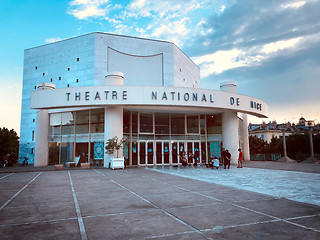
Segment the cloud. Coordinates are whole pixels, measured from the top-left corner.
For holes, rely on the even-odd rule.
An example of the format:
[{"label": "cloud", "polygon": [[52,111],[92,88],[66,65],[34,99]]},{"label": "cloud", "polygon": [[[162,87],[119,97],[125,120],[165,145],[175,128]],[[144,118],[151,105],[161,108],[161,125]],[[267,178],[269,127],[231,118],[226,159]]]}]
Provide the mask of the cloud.
[{"label": "cloud", "polygon": [[187,35],[190,31],[186,26],[189,19],[185,17],[185,18],[182,19],[177,21],[170,22],[166,24],[160,24],[160,26],[156,28],[153,29],[155,30],[151,33],[151,37],[159,38],[165,40],[169,40],[175,42],[176,44],[181,46],[183,44],[180,42],[180,38]]},{"label": "cloud", "polygon": [[285,40],[274,42],[267,44],[264,45],[261,51],[261,53],[269,54],[272,53],[276,53],[276,52],[290,48],[294,48],[302,39],[302,37],[297,37],[297,38],[286,40]]},{"label": "cloud", "polygon": [[102,17],[106,16],[109,9],[111,5],[107,5],[109,1],[110,0],[75,0],[71,2],[70,3],[70,8],[67,13],[72,15],[76,17],[78,19],[82,19],[95,18]]},{"label": "cloud", "polygon": [[60,38],[49,38],[44,40],[46,41],[44,42],[48,43],[52,43],[57,42],[63,40]]},{"label": "cloud", "polygon": [[296,2],[283,4],[280,6],[283,8],[296,8],[296,9],[306,4],[306,1],[300,1]]}]

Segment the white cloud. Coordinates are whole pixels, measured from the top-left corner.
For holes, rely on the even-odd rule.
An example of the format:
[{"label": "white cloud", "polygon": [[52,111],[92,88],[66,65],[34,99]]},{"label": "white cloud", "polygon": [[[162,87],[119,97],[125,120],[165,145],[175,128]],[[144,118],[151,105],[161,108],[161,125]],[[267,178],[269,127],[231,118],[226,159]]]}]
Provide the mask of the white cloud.
[{"label": "white cloud", "polygon": [[242,51],[238,49],[231,49],[233,50],[222,51],[218,51],[214,53],[194,58],[193,57],[193,61],[198,65],[201,65],[201,75],[202,77],[206,77],[214,73],[217,74],[221,73],[226,70],[242,66],[244,65],[242,61],[237,61],[238,57],[242,54]]},{"label": "white cloud", "polygon": [[224,5],[222,5],[220,9],[220,12],[223,12],[225,10],[226,6]]},{"label": "white cloud", "polygon": [[[235,48],[230,50],[219,51],[209,54],[193,58],[193,60],[196,64],[200,66],[201,70],[201,76],[206,77],[212,74],[219,74],[227,70],[245,66],[249,67],[258,65],[263,61],[269,58],[276,56],[282,51],[287,50],[298,50],[297,45],[303,40],[302,36],[297,38],[289,39],[290,40],[279,41],[259,46],[256,46],[246,50],[246,51],[239,49]],[[206,42],[203,43],[205,46]]]},{"label": "white cloud", "polygon": [[306,4],[306,1],[298,1],[298,2],[283,4],[280,6],[283,8],[294,8],[296,9]]},{"label": "white cloud", "polygon": [[49,38],[44,40],[46,41],[44,42],[48,43],[52,43],[57,42],[63,40],[60,38]]},{"label": "white cloud", "polygon": [[296,38],[287,40],[279,41],[271,43],[264,45],[261,51],[261,53],[269,54],[274,53],[287,49],[295,47],[303,38],[301,37]]},{"label": "white cloud", "polygon": [[155,28],[151,35],[153,37],[155,37],[160,38],[172,41],[181,46],[180,40],[182,37],[187,35],[190,31],[186,26],[186,22],[189,20],[186,16],[180,20],[171,22],[167,22],[160,25],[159,27]]},{"label": "white cloud", "polygon": [[70,6],[74,7],[68,11],[68,14],[74,15],[76,18],[81,19],[87,19],[91,17],[102,17],[107,15],[108,9],[112,6],[107,4],[109,0],[75,0],[71,2],[70,1]]},{"label": "white cloud", "polygon": [[130,4],[131,9],[132,8],[143,8],[145,5],[145,0],[136,0],[134,1]]}]

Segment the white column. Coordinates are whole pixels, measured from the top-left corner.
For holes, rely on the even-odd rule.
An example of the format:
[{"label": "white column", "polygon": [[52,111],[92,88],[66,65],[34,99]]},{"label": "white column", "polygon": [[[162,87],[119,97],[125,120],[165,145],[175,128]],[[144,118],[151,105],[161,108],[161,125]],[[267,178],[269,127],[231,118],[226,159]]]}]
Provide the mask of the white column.
[{"label": "white column", "polygon": [[[35,145],[35,149],[34,166],[36,167],[47,166],[48,164],[48,144],[49,122],[49,115],[47,110],[37,110],[36,123]],[[41,91],[55,88],[55,85],[50,83],[40,83],[38,86],[38,91]]]},{"label": "white column", "polygon": [[247,161],[250,161],[249,141],[248,126],[248,119],[247,114],[242,114],[242,120],[243,118],[242,124],[243,132],[243,150],[242,148],[243,154],[243,159]]},{"label": "white column", "polygon": [[[104,142],[104,146],[106,146],[107,141],[112,138],[116,136],[117,136],[120,141],[123,137],[123,107],[121,106],[112,107],[106,106],[105,109],[105,125]],[[104,160],[104,167],[109,167],[110,160],[112,156],[109,155],[105,153]],[[121,148],[118,152],[118,158],[123,157],[123,151]],[[117,154],[115,150],[113,157],[117,157]]]},{"label": "white column", "polygon": [[[238,118],[237,113],[230,110],[226,111],[222,114],[222,135],[223,147],[230,152],[231,156],[231,164],[237,164],[238,160],[239,137],[239,131],[238,133],[239,126],[239,122]],[[236,82],[230,81],[226,82],[224,82],[220,84],[220,90],[223,91],[236,93]]]},{"label": "white column", "polygon": [[[105,108],[105,112],[104,135],[104,146],[106,146],[107,141],[112,138],[116,136],[120,141],[123,137],[123,106],[106,106]],[[105,84],[108,85],[123,85],[123,80],[124,78],[123,73],[119,72],[110,72],[106,74]],[[112,156],[108,155],[104,149],[104,167],[109,167],[110,160]],[[123,151],[121,148],[118,152],[118,157],[123,157]],[[116,150],[114,153],[114,157],[117,157],[116,154]]]},{"label": "white column", "polygon": [[238,130],[239,126],[238,125],[239,120],[238,122],[237,112],[227,111],[222,114],[222,135],[223,147],[230,152],[231,156],[231,164],[237,164],[238,160],[238,155],[239,141]]}]

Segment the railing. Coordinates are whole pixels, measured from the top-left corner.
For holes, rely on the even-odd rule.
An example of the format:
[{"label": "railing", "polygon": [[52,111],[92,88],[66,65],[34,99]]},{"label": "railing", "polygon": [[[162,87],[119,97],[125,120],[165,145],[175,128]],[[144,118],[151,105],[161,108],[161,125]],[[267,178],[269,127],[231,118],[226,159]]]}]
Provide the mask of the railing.
[{"label": "railing", "polygon": [[280,153],[273,153],[271,154],[260,154],[250,155],[250,160],[253,161],[275,161],[281,158],[282,157]]}]

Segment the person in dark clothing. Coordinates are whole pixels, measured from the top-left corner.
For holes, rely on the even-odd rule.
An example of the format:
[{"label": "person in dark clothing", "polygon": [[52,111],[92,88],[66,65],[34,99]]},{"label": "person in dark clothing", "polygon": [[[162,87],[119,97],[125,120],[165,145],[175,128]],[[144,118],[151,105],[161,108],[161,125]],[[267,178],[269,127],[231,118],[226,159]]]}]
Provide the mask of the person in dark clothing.
[{"label": "person in dark clothing", "polygon": [[226,157],[226,152],[224,148],[222,148],[221,156],[224,166],[225,169],[226,167],[226,160],[227,162]]},{"label": "person in dark clothing", "polygon": [[226,169],[227,165],[229,170],[230,166],[231,155],[227,149],[225,152],[224,167],[224,169]]}]

